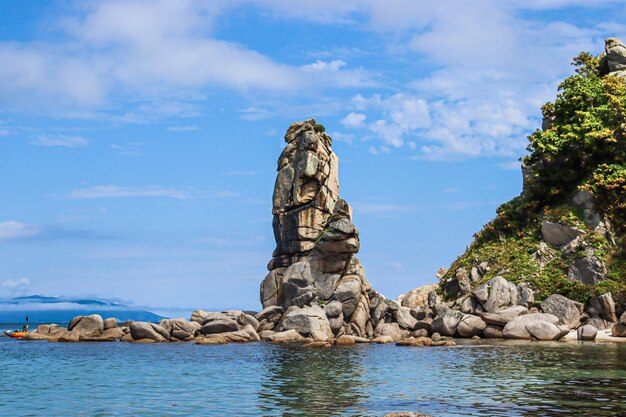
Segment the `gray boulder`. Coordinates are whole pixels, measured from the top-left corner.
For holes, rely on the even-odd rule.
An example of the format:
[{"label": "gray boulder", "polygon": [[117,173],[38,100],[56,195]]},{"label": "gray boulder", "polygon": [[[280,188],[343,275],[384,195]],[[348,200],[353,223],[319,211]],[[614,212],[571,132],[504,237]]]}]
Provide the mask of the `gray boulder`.
[{"label": "gray boulder", "polygon": [[578,340],[583,341],[594,341],[596,338],[598,332],[597,328],[591,325],[584,325],[577,329],[577,336]]},{"label": "gray boulder", "polygon": [[386,323],[382,322],[378,324],[375,330],[375,336],[379,337],[384,336],[391,337],[395,341],[402,339],[403,335],[398,323]]},{"label": "gray boulder", "polygon": [[155,341],[161,342],[165,341],[169,339],[169,334],[166,329],[159,325],[154,323],[144,322],[132,322],[129,327],[130,333],[133,340],[138,340],[147,339]]},{"label": "gray boulder", "polygon": [[403,328],[409,330],[413,330],[417,323],[417,319],[411,315],[411,310],[407,307],[400,307],[395,313],[396,320],[399,325]]},{"label": "gray boulder", "polygon": [[521,339],[532,340],[534,336],[527,328],[530,324],[532,330],[541,336],[545,336],[550,332],[540,326],[536,326],[532,323],[541,322],[545,322],[554,326],[554,328],[547,329],[553,332],[555,327],[558,330],[557,324],[559,323],[559,318],[551,314],[539,313],[529,314],[516,317],[507,323],[503,330],[503,336],[508,339]]},{"label": "gray boulder", "polygon": [[580,236],[584,234],[584,232],[576,228],[564,224],[546,221],[541,223],[541,229],[542,239],[549,244],[557,247],[561,247],[571,242]]},{"label": "gray boulder", "polygon": [[498,276],[475,288],[472,292],[474,297],[482,306],[486,312],[494,312],[513,305],[517,305],[519,297],[517,288],[515,284],[509,282],[501,276]]},{"label": "gray boulder", "polygon": [[454,336],[457,330],[458,325],[463,318],[464,314],[458,311],[450,310],[443,314],[436,317],[433,321],[431,325],[431,332],[446,336]]},{"label": "gray boulder", "polygon": [[542,341],[552,341],[561,339],[564,336],[569,333],[569,329],[565,328],[561,328],[554,324],[544,321],[538,320],[540,321],[532,321],[526,325],[526,329],[531,336],[535,339]]},{"label": "gray boulder", "polygon": [[283,330],[295,330],[302,334],[310,335],[314,332],[321,332],[332,338],[333,334],[328,319],[325,312],[321,307],[315,305],[302,308],[294,307],[289,308],[283,317],[282,323],[281,325]]},{"label": "gray boulder", "polygon": [[190,322],[181,317],[176,319],[164,319],[158,324],[162,327],[167,331],[171,338],[174,338],[180,340],[184,340],[189,339],[194,337],[201,327],[199,323],[195,322]]},{"label": "gray boulder", "polygon": [[438,288],[438,284],[428,284],[414,289],[405,294],[401,298],[401,305],[405,307],[416,308],[428,305],[428,297],[429,293],[434,291]]},{"label": "gray boulder", "polygon": [[511,306],[493,313],[479,313],[479,315],[487,324],[491,324],[500,326],[504,326],[510,321],[514,318],[524,314],[528,314],[528,309],[521,305],[517,306]]},{"label": "gray boulder", "polygon": [[492,325],[493,324],[489,324],[485,327],[484,332],[485,339],[486,338],[495,338],[499,339],[504,338],[503,332],[503,328],[502,326]]},{"label": "gray boulder", "polygon": [[626,337],[626,324],[624,324],[620,322],[620,323],[615,324],[611,329],[611,335],[614,337]]},{"label": "gray boulder", "polygon": [[582,304],[573,301],[559,294],[553,294],[541,303],[541,310],[545,313],[551,314],[559,318],[561,323],[571,329],[578,327],[580,324],[580,319],[583,308]]},{"label": "gray boulder", "polygon": [[104,330],[104,321],[100,315],[94,314],[95,315],[83,316],[77,316],[71,320],[68,326],[68,331],[71,331],[77,333],[81,336],[87,336],[101,334]]},{"label": "gray boulder", "polygon": [[103,330],[106,330],[111,329],[117,327],[117,319],[115,318],[108,318],[103,321]]},{"label": "gray boulder", "polygon": [[477,316],[473,315],[465,314],[458,324],[457,331],[460,336],[470,338],[474,336],[478,336],[482,335],[487,325],[487,323]]},{"label": "gray boulder", "polygon": [[209,334],[219,333],[234,332],[239,330],[238,323],[234,320],[225,318],[227,319],[218,319],[209,321],[205,323],[202,327],[201,332],[206,335]]}]

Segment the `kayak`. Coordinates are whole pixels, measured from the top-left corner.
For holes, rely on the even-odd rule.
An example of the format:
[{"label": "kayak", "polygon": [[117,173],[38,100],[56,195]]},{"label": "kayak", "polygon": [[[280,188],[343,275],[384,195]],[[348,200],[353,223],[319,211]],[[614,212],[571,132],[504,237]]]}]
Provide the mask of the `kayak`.
[{"label": "kayak", "polygon": [[16,339],[21,339],[29,332],[15,331],[5,331],[4,334],[5,336]]}]

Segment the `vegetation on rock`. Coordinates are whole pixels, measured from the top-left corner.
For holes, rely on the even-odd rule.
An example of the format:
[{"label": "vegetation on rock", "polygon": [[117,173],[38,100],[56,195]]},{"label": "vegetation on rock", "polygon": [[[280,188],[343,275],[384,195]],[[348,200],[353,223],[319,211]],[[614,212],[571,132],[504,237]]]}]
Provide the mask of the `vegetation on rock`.
[{"label": "vegetation on rock", "polygon": [[[481,277],[480,283],[499,275],[514,283],[525,282],[533,286],[538,301],[556,293],[581,302],[586,302],[593,296],[609,291],[623,302],[626,296],[626,81],[618,76],[604,73],[602,67],[603,57],[582,53],[573,62],[576,72],[561,83],[556,100],[542,107],[544,122],[542,128],[529,136],[528,154],[523,160],[524,189],[521,195],[499,207],[496,218],[475,235],[475,240],[462,256],[457,259],[442,280],[442,290],[455,277],[460,268],[470,269],[485,261],[489,266],[488,272]],[[568,226],[582,234],[565,248],[546,244],[542,236],[542,225],[548,222]],[[589,258],[595,267],[602,270],[603,278],[591,284],[572,278],[572,268],[585,257]]]}]

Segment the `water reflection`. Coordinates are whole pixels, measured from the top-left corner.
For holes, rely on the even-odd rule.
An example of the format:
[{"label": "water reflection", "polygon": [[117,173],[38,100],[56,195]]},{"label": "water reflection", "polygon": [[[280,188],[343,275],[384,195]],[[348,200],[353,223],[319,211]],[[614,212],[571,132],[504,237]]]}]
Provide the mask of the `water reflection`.
[{"label": "water reflection", "polygon": [[260,387],[259,396],[263,415],[273,415],[280,409],[282,416],[299,416],[324,417],[342,415],[346,410],[354,407],[362,399],[366,397],[368,385],[365,381],[365,369],[363,365],[363,348],[310,349],[297,346],[276,345],[267,350],[265,377]]}]

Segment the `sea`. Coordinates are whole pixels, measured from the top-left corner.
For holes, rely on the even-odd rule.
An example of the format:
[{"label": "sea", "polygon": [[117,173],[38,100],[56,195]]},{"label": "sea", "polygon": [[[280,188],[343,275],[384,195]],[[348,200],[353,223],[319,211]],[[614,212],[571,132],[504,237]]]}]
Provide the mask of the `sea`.
[{"label": "sea", "polygon": [[527,342],[460,341],[457,347],[398,347],[394,345],[362,345],[324,349],[312,349],[294,345],[259,343],[199,346],[192,343],[177,343],[142,345],[118,342],[98,343],[51,343],[43,341],[19,341],[0,336],[0,416],[368,416],[382,416],[389,412],[411,411],[437,417],[472,416],[626,416],[626,344]]}]

